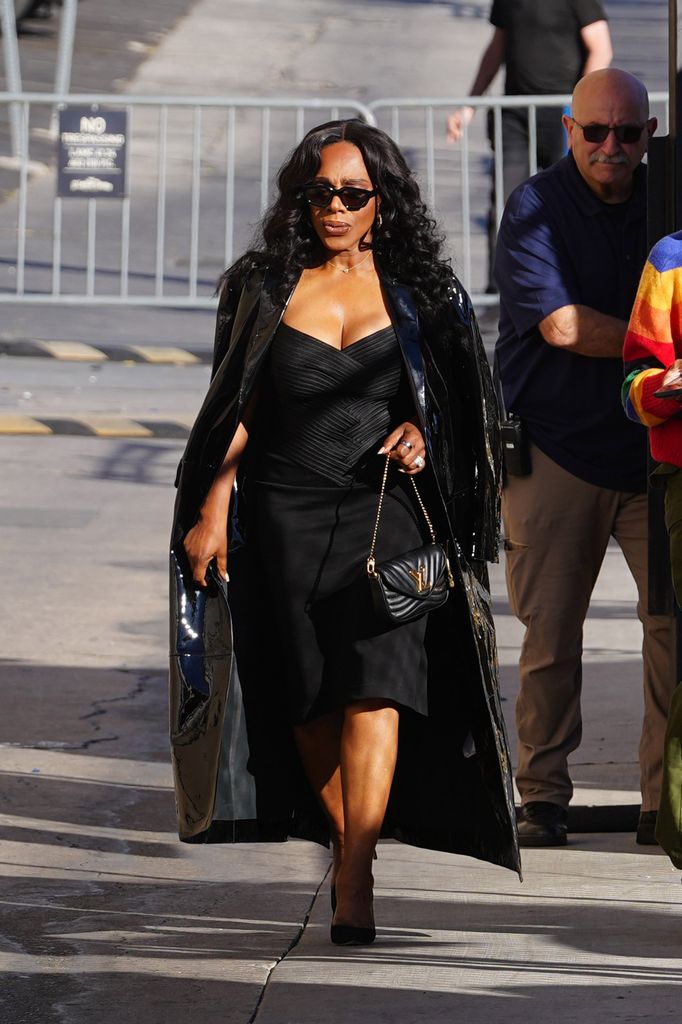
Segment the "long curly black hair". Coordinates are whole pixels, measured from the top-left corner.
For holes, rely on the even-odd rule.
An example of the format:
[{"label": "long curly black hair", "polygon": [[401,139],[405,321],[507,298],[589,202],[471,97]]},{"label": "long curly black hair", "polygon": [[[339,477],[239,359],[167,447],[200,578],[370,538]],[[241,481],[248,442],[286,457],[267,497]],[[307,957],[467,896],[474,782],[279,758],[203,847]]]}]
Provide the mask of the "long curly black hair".
[{"label": "long curly black hair", "polygon": [[443,240],[421,197],[418,185],[398,147],[385,132],[358,119],[330,121],[309,131],[279,171],[277,178],[278,195],[263,219],[253,247],[224,273],[219,287],[227,281],[238,284],[254,267],[267,266],[276,270],[281,278],[277,298],[285,301],[302,270],[320,265],[328,256],[312,226],[307,204],[301,194],[301,187],[314,178],[319,168],[321,149],[342,140],[351,143],[360,150],[371,181],[381,197],[380,216],[373,225],[371,247],[377,261],[387,275],[413,288],[419,311],[429,319],[445,301],[452,274],[449,263],[442,255]]}]

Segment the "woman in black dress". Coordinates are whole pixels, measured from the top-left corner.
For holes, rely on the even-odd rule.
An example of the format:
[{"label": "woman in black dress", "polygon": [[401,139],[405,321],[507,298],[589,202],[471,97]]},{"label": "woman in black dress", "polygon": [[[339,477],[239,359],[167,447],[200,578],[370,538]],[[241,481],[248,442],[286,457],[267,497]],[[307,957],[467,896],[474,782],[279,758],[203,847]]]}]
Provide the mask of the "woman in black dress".
[{"label": "woman in black dress", "polygon": [[[279,174],[279,196],[264,223],[262,245],[242,258],[224,277],[223,296],[266,268],[279,271],[279,285],[272,294],[283,308],[266,352],[260,352],[244,293],[241,332],[232,324],[229,353],[221,351],[219,323],[216,365],[232,357],[240,368],[240,398],[250,380],[248,397],[221,463],[214,470],[194,522],[183,537],[184,553],[197,586],[207,586],[212,564],[226,581],[232,564],[225,532],[236,480],[239,488],[239,523],[258,558],[258,576],[272,610],[267,642],[277,646],[285,711],[306,776],[325,813],[333,846],[332,887],[332,942],[363,943],[374,941],[372,862],[394,781],[401,717],[429,717],[428,660],[425,639],[429,616],[389,630],[375,620],[364,575],[386,458],[390,465],[377,542],[378,562],[419,546],[426,540],[423,517],[410,478],[420,478],[426,504],[439,495],[439,484],[429,464],[414,375],[407,371],[378,261],[389,257],[420,293],[420,314],[436,323],[438,308],[452,300],[453,275],[439,256],[439,245],[413,179],[397,148],[385,134],[356,121],[329,123],[309,133]],[[254,348],[245,361],[235,355],[246,334]]]}]

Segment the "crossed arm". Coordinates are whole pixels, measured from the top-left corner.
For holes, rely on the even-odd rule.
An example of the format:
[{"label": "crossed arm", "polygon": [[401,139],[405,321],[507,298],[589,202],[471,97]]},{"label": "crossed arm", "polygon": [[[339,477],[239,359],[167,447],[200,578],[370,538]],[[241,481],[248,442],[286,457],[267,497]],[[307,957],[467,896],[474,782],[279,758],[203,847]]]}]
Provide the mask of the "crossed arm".
[{"label": "crossed arm", "polygon": [[548,344],[585,356],[599,358],[621,358],[627,325],[626,321],[600,312],[588,306],[576,304],[560,307],[542,320],[538,325],[541,335]]}]

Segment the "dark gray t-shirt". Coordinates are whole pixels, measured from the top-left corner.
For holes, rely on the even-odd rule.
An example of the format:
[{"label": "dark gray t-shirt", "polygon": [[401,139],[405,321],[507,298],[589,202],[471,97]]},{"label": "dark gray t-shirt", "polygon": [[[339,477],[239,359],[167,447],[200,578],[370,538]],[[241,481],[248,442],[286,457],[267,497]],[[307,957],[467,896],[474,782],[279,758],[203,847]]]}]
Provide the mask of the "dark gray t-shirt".
[{"label": "dark gray t-shirt", "polygon": [[506,70],[505,93],[511,95],[570,93],[581,76],[585,55],[580,33],[584,27],[600,20],[607,20],[600,0],[494,0],[489,21],[496,27],[504,29],[507,35],[505,57]]}]

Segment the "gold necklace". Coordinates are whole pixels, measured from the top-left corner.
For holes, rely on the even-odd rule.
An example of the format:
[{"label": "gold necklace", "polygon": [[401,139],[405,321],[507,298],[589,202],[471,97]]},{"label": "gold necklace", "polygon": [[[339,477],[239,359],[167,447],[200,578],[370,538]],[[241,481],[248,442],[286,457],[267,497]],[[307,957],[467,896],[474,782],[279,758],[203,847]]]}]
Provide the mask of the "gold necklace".
[{"label": "gold necklace", "polygon": [[341,267],[336,264],[332,260],[328,261],[331,266],[335,269],[345,274],[347,274],[356,269],[360,266],[372,255],[371,249],[364,258],[354,265],[350,267],[346,268]]}]

